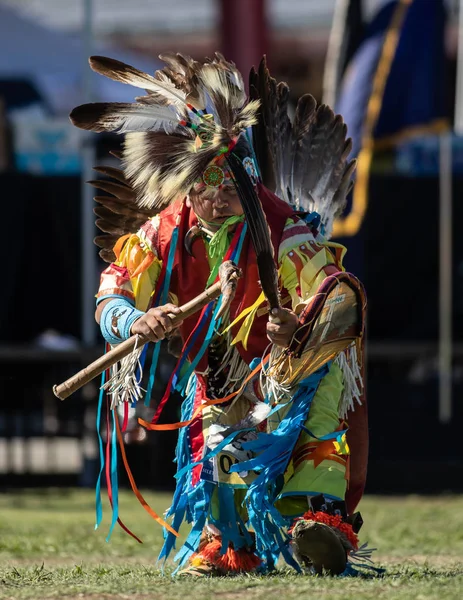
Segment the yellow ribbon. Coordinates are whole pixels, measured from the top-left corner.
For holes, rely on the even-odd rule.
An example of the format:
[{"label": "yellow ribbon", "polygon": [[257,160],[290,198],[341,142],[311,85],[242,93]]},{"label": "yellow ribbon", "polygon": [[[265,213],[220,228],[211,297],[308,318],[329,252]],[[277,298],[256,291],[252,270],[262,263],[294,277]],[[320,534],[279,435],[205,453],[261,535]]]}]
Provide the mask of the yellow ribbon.
[{"label": "yellow ribbon", "polygon": [[227,332],[238,323],[244,319],[245,319],[236,336],[231,343],[233,345],[241,341],[244,349],[247,349],[247,344],[251,328],[255,317],[259,307],[265,299],[264,293],[262,292],[254,303],[254,304],[244,309],[240,314],[227,328],[223,330],[222,334]]},{"label": "yellow ribbon", "polygon": [[339,454],[344,455],[348,455],[350,454],[350,450],[347,441],[346,434],[343,434],[342,439],[341,437],[341,442],[337,442],[336,440],[333,441],[335,449],[338,453]]}]

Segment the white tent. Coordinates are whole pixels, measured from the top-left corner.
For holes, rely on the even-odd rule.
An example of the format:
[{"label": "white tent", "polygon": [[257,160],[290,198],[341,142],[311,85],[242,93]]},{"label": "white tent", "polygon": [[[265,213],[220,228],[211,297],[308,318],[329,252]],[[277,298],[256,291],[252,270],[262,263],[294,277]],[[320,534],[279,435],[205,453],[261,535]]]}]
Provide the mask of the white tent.
[{"label": "white tent", "polygon": [[[0,79],[26,79],[31,81],[52,109],[58,114],[66,114],[75,106],[84,101],[83,94],[84,64],[84,45],[81,38],[74,36],[70,36],[58,31],[48,29],[20,15],[10,8],[0,5]],[[92,85],[95,101],[131,101],[137,94],[135,89],[110,80],[94,73]],[[106,55],[134,65],[141,69],[153,73],[160,64],[133,53],[101,44],[96,40],[94,46],[94,54]]]}]

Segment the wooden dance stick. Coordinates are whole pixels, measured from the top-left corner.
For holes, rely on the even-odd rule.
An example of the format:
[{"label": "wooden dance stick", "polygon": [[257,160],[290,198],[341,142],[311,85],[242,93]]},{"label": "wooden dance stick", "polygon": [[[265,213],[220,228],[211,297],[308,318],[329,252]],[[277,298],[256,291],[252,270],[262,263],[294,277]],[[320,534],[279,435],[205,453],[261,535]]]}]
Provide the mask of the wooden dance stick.
[{"label": "wooden dance stick", "polygon": [[[141,348],[150,340],[146,337],[141,335],[135,335],[126,340],[61,384],[53,386],[53,391],[56,397],[63,400],[132,352],[135,348]],[[171,316],[174,328],[180,322],[194,314],[223,293],[224,301],[217,317],[221,316],[229,306],[235,292],[238,279],[241,275],[240,271],[230,260],[221,265],[219,272],[220,280],[208,288],[194,299],[180,307],[180,314]]]}]

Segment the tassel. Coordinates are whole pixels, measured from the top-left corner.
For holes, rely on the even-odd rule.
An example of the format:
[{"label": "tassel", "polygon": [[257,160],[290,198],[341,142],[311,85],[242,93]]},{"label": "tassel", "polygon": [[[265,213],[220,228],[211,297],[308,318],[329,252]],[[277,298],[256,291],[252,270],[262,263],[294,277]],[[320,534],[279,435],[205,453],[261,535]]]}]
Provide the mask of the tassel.
[{"label": "tassel", "polygon": [[344,522],[341,515],[331,515],[321,511],[313,512],[309,510],[302,517],[298,518],[294,521],[293,525],[288,532],[290,535],[295,523],[302,520],[319,522],[338,529],[345,537],[354,549],[354,550],[358,550],[359,547],[358,542],[358,537],[354,532],[352,526],[348,523]]},{"label": "tassel", "polygon": [[[109,404],[107,400],[107,408],[106,423],[107,427],[106,454],[106,478],[108,497],[113,513],[110,528],[106,540],[108,543],[116,523],[127,533],[139,543],[143,543],[140,539],[128,529],[119,517],[118,496],[117,455],[116,424],[115,420],[117,417],[113,411],[110,411]],[[110,422],[112,415],[112,429]]]},{"label": "tassel", "polygon": [[238,573],[250,573],[256,570],[262,563],[261,559],[252,552],[244,548],[237,550],[231,548],[227,548],[225,553],[221,553],[222,543],[220,539],[216,538],[205,546],[196,556],[211,564],[215,567],[225,572]]},{"label": "tassel", "polygon": [[340,403],[339,414],[341,419],[346,419],[348,411],[354,411],[356,403],[361,407],[362,403],[361,399],[364,386],[361,371],[359,367],[359,363],[355,341],[351,346],[339,354],[335,361],[342,371],[344,380],[344,389]]}]

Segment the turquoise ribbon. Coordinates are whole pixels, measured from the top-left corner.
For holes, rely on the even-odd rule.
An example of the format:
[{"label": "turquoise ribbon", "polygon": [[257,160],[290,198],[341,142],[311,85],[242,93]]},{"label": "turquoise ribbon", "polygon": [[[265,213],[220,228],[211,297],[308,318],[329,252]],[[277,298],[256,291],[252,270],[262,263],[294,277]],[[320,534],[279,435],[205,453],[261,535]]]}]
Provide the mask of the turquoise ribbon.
[{"label": "turquoise ribbon", "polygon": [[112,533],[118,518],[118,472],[117,449],[117,441],[116,422],[117,414],[115,409],[111,410],[112,422],[111,445],[111,477],[112,499],[112,505],[113,512],[112,519],[108,535],[105,541],[109,542]]},{"label": "turquoise ribbon", "polygon": [[95,531],[101,523],[103,514],[101,495],[101,478],[104,470],[105,462],[103,443],[100,430],[101,424],[101,416],[104,394],[103,386],[105,382],[105,375],[106,371],[103,371],[101,375],[99,398],[97,411],[96,424],[100,458],[100,469],[96,484],[96,514]]},{"label": "turquoise ribbon", "polygon": [[[173,231],[169,251],[165,277],[163,284],[163,287],[159,304],[160,306],[165,305],[167,301],[174,260],[178,239],[178,226],[176,226]],[[154,346],[152,361],[149,376],[147,388],[145,396],[145,407],[150,405],[152,391],[154,384],[155,378],[161,347],[161,343],[157,342]]]},{"label": "turquoise ribbon", "polygon": [[200,361],[211,341],[216,327],[220,327],[221,319],[217,320],[216,316],[220,308],[222,299],[223,298],[219,297],[207,330],[206,336],[199,350],[194,359],[190,364],[180,380],[175,387],[177,390],[182,388]]}]

